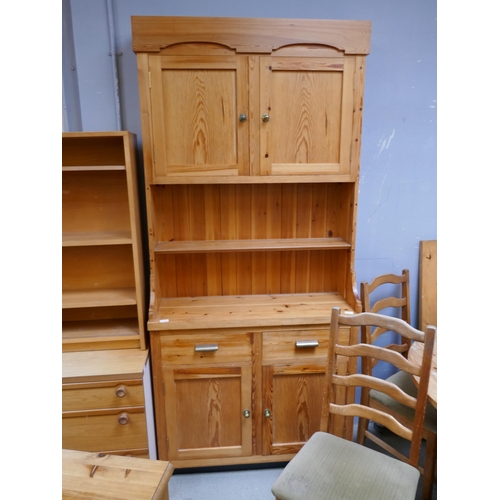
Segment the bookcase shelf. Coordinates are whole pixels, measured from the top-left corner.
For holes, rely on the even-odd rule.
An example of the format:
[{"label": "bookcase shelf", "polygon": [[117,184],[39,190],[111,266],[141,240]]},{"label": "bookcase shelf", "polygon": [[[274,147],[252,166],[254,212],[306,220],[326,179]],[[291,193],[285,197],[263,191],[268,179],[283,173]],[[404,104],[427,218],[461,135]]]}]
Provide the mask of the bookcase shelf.
[{"label": "bookcase shelf", "polygon": [[145,300],[142,251],[135,156],[135,136],[128,132],[75,132],[62,135],[62,296],[63,326],[62,339],[63,351],[127,348],[137,348],[146,349]]}]

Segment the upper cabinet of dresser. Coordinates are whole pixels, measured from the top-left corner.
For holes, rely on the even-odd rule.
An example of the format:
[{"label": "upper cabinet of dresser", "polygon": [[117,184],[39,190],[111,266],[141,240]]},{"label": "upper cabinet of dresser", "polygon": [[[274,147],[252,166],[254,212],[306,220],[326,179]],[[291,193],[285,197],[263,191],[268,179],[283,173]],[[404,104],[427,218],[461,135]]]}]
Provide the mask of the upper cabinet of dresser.
[{"label": "upper cabinet of dresser", "polygon": [[191,183],[286,182],[354,181],[359,171],[365,56],[369,51],[370,21],[354,21],[172,17],[132,17],[133,50],[137,53],[144,140],[147,176],[150,184]]}]

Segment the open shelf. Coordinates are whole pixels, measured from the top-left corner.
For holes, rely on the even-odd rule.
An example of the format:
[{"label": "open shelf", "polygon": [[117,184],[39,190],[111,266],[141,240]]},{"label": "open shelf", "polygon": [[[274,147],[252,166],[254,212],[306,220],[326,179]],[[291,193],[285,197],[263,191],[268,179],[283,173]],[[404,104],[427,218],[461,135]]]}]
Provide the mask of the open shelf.
[{"label": "open shelf", "polygon": [[80,290],[68,290],[62,292],[62,309],[82,308],[116,306],[133,305],[137,303],[135,288],[119,288],[117,289]]},{"label": "open shelf", "polygon": [[332,238],[281,238],[275,239],[219,240],[183,241],[161,241],[156,244],[154,251],[157,254],[170,253],[190,253],[233,252],[264,251],[307,250],[317,250],[348,249],[352,246],[340,237]]},{"label": "open shelf", "polygon": [[112,245],[131,244],[132,242],[131,232],[126,230],[122,231],[99,231],[77,232],[67,232],[62,234],[62,247],[79,246],[89,246]]},{"label": "open shelf", "polygon": [[148,324],[148,329],[152,331],[159,330],[182,330],[220,328],[236,328],[244,326],[246,328],[268,328],[274,326],[326,325],[330,323],[332,307],[336,306],[341,308],[343,313],[354,311],[339,293],[324,293],[270,294],[224,296],[211,296],[168,298],[162,298],[157,308],[151,315]]},{"label": "open shelf", "polygon": [[125,165],[77,165],[71,166],[63,166],[62,169],[63,172],[89,171],[110,171],[125,170]]},{"label": "open shelf", "polygon": [[135,348],[140,346],[140,336],[137,318],[118,318],[116,319],[111,319],[84,321],[63,321],[62,328],[62,335],[63,351],[71,348],[72,351],[77,345],[83,350],[98,347],[118,348],[118,343],[123,348]]}]

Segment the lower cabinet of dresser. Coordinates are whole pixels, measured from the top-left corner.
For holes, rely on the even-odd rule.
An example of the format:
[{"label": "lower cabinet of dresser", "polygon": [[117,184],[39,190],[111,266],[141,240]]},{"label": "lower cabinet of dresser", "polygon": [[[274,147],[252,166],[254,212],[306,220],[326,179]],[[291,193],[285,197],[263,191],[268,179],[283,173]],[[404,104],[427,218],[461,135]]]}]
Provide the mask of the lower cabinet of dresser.
[{"label": "lower cabinet of dresser", "polygon": [[[275,462],[288,461],[320,427],[320,420],[329,331],[325,325],[296,329],[286,328],[253,332],[240,330],[154,333],[152,337],[152,354],[155,385],[155,403],[159,459],[171,461],[177,468],[218,465]],[[346,327],[341,334],[345,345],[349,343],[350,329]],[[353,368],[346,363],[340,371],[350,372]]]}]

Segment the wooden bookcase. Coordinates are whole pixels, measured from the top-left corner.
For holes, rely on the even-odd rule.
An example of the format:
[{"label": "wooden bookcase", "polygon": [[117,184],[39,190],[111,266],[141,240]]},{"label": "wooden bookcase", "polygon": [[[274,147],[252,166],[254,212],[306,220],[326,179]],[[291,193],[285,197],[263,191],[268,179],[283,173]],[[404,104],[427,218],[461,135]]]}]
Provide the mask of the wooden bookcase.
[{"label": "wooden bookcase", "polygon": [[146,349],[146,330],[144,276],[135,154],[135,137],[131,132],[85,132],[63,133],[62,140],[62,351],[73,351],[130,348]]},{"label": "wooden bookcase", "polygon": [[[356,290],[354,263],[365,58],[369,51],[371,22],[355,21],[174,17],[132,17],[132,44],[137,56],[142,125],[150,258],[151,294],[148,325],[151,343],[158,450],[161,459],[170,460],[177,467],[288,461],[318,427],[331,307],[337,305],[346,313],[361,310]],[[338,420],[338,433],[349,433],[353,422]],[[351,331],[344,330],[344,341],[349,344]],[[345,362],[345,372],[356,369]]]}]

